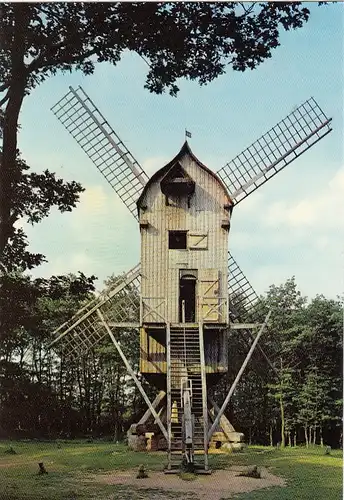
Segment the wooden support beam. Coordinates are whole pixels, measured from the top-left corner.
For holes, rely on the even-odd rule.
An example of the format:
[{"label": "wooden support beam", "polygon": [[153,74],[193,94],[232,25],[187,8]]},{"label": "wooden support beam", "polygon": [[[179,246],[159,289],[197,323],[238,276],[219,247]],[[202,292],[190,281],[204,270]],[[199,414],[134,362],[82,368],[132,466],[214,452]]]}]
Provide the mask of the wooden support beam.
[{"label": "wooden support beam", "polygon": [[230,325],[230,329],[232,330],[247,329],[251,329],[259,327],[263,325],[259,323],[231,323]]},{"label": "wooden support beam", "polygon": [[[152,403],[152,407],[156,410],[159,405],[166,395],[165,391],[160,391]],[[145,424],[151,415],[151,412],[149,407],[143,416],[140,420],[137,425],[141,425]]]},{"label": "wooden support beam", "polygon": [[259,340],[263,332],[265,327],[267,324],[271,314],[271,310],[270,309],[256,337],[253,342],[247,355],[233,383],[226,397],[224,402],[213,423],[208,435],[208,443],[211,438],[213,433],[218,425],[221,418],[232,396],[237,385],[240,380],[243,373],[248,363]]},{"label": "wooden support beam", "polygon": [[136,375],[129,363],[120,346],[106,322],[102,314],[98,308],[97,312],[99,319],[100,317],[101,322],[109,335],[112,341],[121,357],[126,367],[128,372],[134,381],[145,401],[155,419],[166,440],[168,440],[167,432],[164,426],[157,413],[153,407],[148,397]]},{"label": "wooden support beam", "polygon": [[[220,426],[227,439],[230,440],[230,436],[229,433],[232,432],[236,432],[233,426],[224,414],[221,417],[220,422]],[[209,403],[212,408],[213,406],[214,413],[219,413],[220,409],[218,405],[212,400],[208,398]],[[215,414],[210,413],[213,421],[214,421],[215,417]]]},{"label": "wooden support beam", "polygon": [[108,322],[107,323],[109,327],[122,328],[135,328],[137,329],[141,327],[140,323],[136,322],[110,322],[112,321]]},{"label": "wooden support beam", "polygon": [[202,320],[199,324],[199,337],[200,359],[201,369],[202,391],[203,418],[204,436],[204,466],[205,470],[208,470],[208,420],[207,397],[206,374],[204,346],[204,338],[203,325]]},{"label": "wooden support beam", "polygon": [[168,437],[167,441],[168,445],[168,462],[167,469],[171,470],[172,466],[171,461],[171,451],[172,429],[171,414],[172,410],[171,393],[171,346],[170,325],[171,324],[167,323],[166,328],[166,375],[167,381],[166,379],[167,389],[167,413],[166,417],[167,427],[167,433]]}]

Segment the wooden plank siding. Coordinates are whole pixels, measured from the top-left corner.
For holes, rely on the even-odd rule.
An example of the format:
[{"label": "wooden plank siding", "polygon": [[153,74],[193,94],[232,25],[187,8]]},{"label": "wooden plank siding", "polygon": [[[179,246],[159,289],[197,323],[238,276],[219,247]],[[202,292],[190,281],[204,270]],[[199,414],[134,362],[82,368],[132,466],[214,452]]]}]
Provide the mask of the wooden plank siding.
[{"label": "wooden plank siding", "polygon": [[[228,267],[227,258],[229,226],[231,200],[221,181],[196,159],[185,144],[178,156],[169,164],[152,176],[138,202],[141,233],[141,289],[140,372],[148,376],[155,377],[155,383],[162,388],[166,382],[166,322],[174,325],[179,324],[179,298],[180,270],[194,270],[197,277],[196,284],[196,308],[194,321],[208,323],[208,327],[204,334],[205,370],[207,377],[213,378],[227,371],[227,355],[226,330],[216,327],[228,325],[227,280]],[[183,174],[194,183],[194,192],[188,201],[188,196],[171,196],[167,205],[165,195],[161,190],[160,182],[174,164],[178,164],[178,176]],[[169,231],[187,231],[187,249],[169,249]],[[196,373],[200,373],[200,366],[192,366]],[[198,336],[198,325],[194,325],[195,331]]]},{"label": "wooden plank siding", "polygon": [[[188,207],[186,197],[180,198],[176,204],[166,205],[166,199],[160,188],[160,181],[162,177],[157,177],[147,190],[141,203],[145,210],[140,209],[140,218],[149,224],[141,229],[141,290],[143,306],[160,298],[166,298],[165,320],[176,324],[179,319],[179,269],[195,269],[200,270],[217,269],[219,278],[219,298],[227,296],[227,265],[228,231],[220,226],[229,219],[229,211],[224,208],[229,202],[228,194],[218,180],[203,168],[189,155],[186,154],[178,160],[182,167],[195,183],[195,190]],[[190,245],[186,250],[168,250],[168,234],[169,230],[188,230]],[[206,235],[206,244],[199,248],[195,247],[195,238],[197,234]],[[150,321],[157,322],[156,316]],[[220,314],[218,321],[223,322]],[[147,316],[144,322],[150,322]]]},{"label": "wooden plank siding", "polygon": [[[166,375],[166,332],[163,328],[156,335],[156,331],[144,328],[140,328],[140,373],[145,374],[152,373]],[[206,374],[227,372],[227,353],[226,330],[214,330],[210,329],[205,331],[204,342]],[[200,373],[200,366],[193,367],[194,373]]]}]

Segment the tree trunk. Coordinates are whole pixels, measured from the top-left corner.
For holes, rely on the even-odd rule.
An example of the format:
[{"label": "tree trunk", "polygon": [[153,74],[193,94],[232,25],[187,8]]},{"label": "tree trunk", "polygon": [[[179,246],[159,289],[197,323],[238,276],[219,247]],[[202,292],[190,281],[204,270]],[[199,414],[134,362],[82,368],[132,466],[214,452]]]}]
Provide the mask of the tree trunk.
[{"label": "tree trunk", "polygon": [[0,163],[0,175],[1,179],[0,188],[0,261],[6,245],[13,232],[13,225],[16,220],[11,212],[13,200],[13,190],[16,180],[17,135],[18,119],[25,92],[26,82],[26,68],[24,63],[25,45],[25,35],[27,27],[30,21],[29,16],[29,10],[30,6],[20,3],[14,7],[14,34],[11,49],[11,79],[8,90],[8,99],[4,114],[2,156]]},{"label": "tree trunk", "polygon": [[298,446],[297,445],[297,432],[296,430],[293,437],[294,447]]},{"label": "tree trunk", "polygon": [[305,437],[306,447],[308,448],[309,446],[308,433],[308,429],[305,425],[304,429]]},{"label": "tree trunk", "polygon": [[280,405],[281,423],[281,447],[285,448],[285,418],[284,414],[283,397],[281,393],[280,398]]},{"label": "tree trunk", "polygon": [[312,426],[310,426],[309,429],[309,433],[308,442],[310,446],[312,442]]},{"label": "tree trunk", "polygon": [[340,445],[341,450],[343,447],[343,431],[341,427],[340,438],[339,443]]},{"label": "tree trunk", "polygon": [[291,447],[292,447],[291,436],[291,432],[289,431],[287,432],[288,440],[288,446]]},{"label": "tree trunk", "polygon": [[323,430],[321,425],[319,430],[320,438],[320,444],[322,448],[324,446],[323,437]]},{"label": "tree trunk", "polygon": [[270,446],[273,447],[273,429],[272,425],[270,425],[269,432],[270,442]]},{"label": "tree trunk", "polygon": [[62,356],[60,359],[59,368],[58,383],[59,385],[58,390],[59,388],[60,403],[62,403],[64,399],[64,385],[63,381],[64,365],[64,359]]},{"label": "tree trunk", "polygon": [[316,425],[313,429],[313,444],[315,447],[316,441],[317,429]]}]

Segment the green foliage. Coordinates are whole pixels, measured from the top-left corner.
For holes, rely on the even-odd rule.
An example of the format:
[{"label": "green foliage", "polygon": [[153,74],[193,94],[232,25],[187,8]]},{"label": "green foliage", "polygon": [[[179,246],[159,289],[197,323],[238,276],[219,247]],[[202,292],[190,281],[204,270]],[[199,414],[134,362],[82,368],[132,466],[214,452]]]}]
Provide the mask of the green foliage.
[{"label": "green foliage", "polygon": [[11,445],[9,448],[4,451],[5,454],[12,455],[16,455],[17,453]]},{"label": "green foliage", "polygon": [[[6,285],[9,293],[1,295],[4,317],[1,331],[0,394],[0,430],[6,435],[29,437],[35,436],[42,437],[85,435],[113,435],[116,440],[121,439],[127,429],[135,419],[139,419],[145,407],[140,394],[128,375],[125,367],[118,353],[107,337],[87,353],[74,359],[69,358],[67,353],[61,353],[58,345],[56,350],[48,350],[52,332],[73,315],[90,296],[93,290],[94,277],[88,278],[81,273],[77,276],[54,276],[49,279],[32,279],[19,273],[15,275],[7,275],[2,279],[11,279]],[[126,356],[134,370],[138,371],[139,355],[139,338],[135,329],[121,330],[116,335]],[[132,309],[127,305],[128,320],[137,321],[139,299],[137,289],[129,289],[120,295],[112,307],[112,315],[116,318],[116,311],[125,307],[129,297]],[[150,398],[155,395],[155,390],[139,377]],[[14,310],[13,305],[17,300],[21,306]]]},{"label": "green foliage", "polygon": [[[25,62],[25,75],[29,88],[41,83],[44,79],[58,71],[80,70],[87,74],[93,73],[95,61],[116,64],[124,50],[129,49],[148,59],[150,68],[146,85],[151,91],[161,92],[168,86],[173,94],[177,91],[176,80],[181,77],[197,79],[202,83],[210,81],[223,72],[226,64],[231,64],[235,70],[243,71],[248,68],[252,69],[271,55],[271,51],[279,45],[279,29],[289,30],[302,27],[309,17],[309,10],[296,1],[293,5],[274,3],[250,4],[246,6],[240,3],[224,4],[199,3],[183,4],[157,2],[152,4],[65,4],[34,4],[18,6],[8,3],[2,4],[3,42],[0,54],[0,64],[4,69],[3,84],[6,89],[10,83],[15,69],[11,52],[15,46],[22,51],[17,57]],[[15,25],[21,19],[23,42],[15,31]]]},{"label": "green foliage", "polygon": [[[51,340],[51,332],[74,314],[93,291],[93,279],[83,276],[59,276],[46,280],[33,280],[20,274],[7,275],[7,293],[0,296],[0,304],[5,313],[1,331],[2,341],[0,347],[3,360],[0,364],[0,396],[1,400],[0,427],[14,435],[31,436],[33,432],[46,436],[56,436],[59,431],[64,436],[96,436],[103,433],[121,439],[130,425],[139,419],[146,407],[134,383],[128,376],[124,365],[117,352],[106,337],[91,351],[73,361],[58,351],[48,354],[47,345]],[[297,292],[294,280],[289,280],[282,288],[284,295],[289,289],[289,299],[285,298],[287,306],[279,309],[280,317],[274,319],[281,329],[268,331],[262,345],[274,362],[275,371],[270,370],[264,359],[256,351],[235,393],[228,416],[238,431],[244,432],[247,442],[294,445],[300,442],[339,445],[342,401],[341,394],[341,319],[339,303],[317,297],[307,304]],[[229,372],[214,389],[214,397],[221,403],[239,369],[250,342],[243,332],[234,329],[229,340]],[[120,294],[112,306],[111,317],[115,318],[125,310],[129,321],[137,321],[139,298],[137,289],[129,287]],[[133,369],[138,373],[139,353],[139,337],[136,330],[129,329],[117,330],[116,335]],[[154,398],[156,391],[138,374],[149,397]],[[118,278],[112,276],[107,283],[108,288],[114,286]],[[271,301],[282,292],[276,286]],[[19,303],[14,313],[13,303]],[[31,416],[29,426],[27,416]]]}]

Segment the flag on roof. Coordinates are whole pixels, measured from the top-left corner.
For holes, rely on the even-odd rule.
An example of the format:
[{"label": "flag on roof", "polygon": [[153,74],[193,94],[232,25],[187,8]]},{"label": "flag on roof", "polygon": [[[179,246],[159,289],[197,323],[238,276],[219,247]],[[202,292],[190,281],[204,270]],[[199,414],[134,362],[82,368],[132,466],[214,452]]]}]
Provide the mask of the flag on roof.
[{"label": "flag on roof", "polygon": [[192,136],[191,132],[187,131],[186,129],[185,132],[185,136],[191,138]]}]

